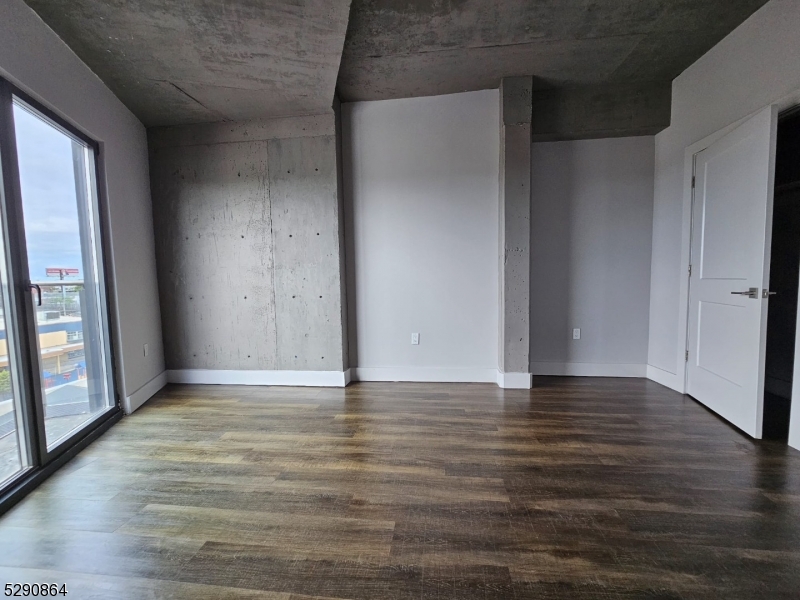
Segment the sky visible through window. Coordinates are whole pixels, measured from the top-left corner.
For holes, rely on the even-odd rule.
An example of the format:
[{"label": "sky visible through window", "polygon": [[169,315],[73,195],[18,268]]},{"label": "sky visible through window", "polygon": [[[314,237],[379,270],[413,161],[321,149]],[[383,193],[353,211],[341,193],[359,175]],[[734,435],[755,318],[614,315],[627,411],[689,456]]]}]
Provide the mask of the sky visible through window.
[{"label": "sky visible through window", "polygon": [[69,277],[75,279],[83,277],[72,148],[73,140],[44,121],[15,104],[14,113],[26,236],[30,277],[33,281],[58,280],[46,276],[47,267],[80,269],[80,275]]}]

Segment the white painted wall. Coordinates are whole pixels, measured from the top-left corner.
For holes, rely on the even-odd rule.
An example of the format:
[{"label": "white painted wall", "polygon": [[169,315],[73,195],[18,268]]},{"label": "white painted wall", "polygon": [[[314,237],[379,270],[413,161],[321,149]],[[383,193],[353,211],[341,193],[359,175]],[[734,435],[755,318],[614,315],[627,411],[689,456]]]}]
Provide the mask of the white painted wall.
[{"label": "white painted wall", "polygon": [[[647,362],[654,163],[654,137],[641,137],[538,143],[532,145],[531,166],[532,188],[531,235],[531,373],[536,374],[574,375],[644,376]],[[572,340],[573,328],[581,328],[581,340]]]},{"label": "white painted wall", "polygon": [[[494,380],[497,368],[499,101],[497,90],[443,96],[348,104],[343,105],[343,138],[348,259],[348,298],[351,366],[358,366],[357,376],[363,379]],[[411,346],[411,332],[420,332],[420,346]]]},{"label": "white painted wall", "polygon": [[[93,138],[101,143],[101,167],[105,169],[105,184],[111,222],[113,285],[116,299],[111,316],[116,334],[116,355],[122,399],[131,397],[134,404],[140,403],[165,380],[155,260],[148,168],[146,129],[136,118],[90,70],[22,0],[3,0],[0,4],[0,74]],[[144,358],[142,346],[149,343],[149,356]]]},{"label": "white painted wall", "polygon": [[683,382],[682,367],[679,363],[683,338],[679,315],[683,301],[681,291],[684,275],[681,256],[684,249],[682,236],[685,220],[684,185],[686,178],[684,154],[687,147],[800,89],[800,11],[796,0],[771,0],[676,79],[673,84],[671,126],[656,136],[656,154],[650,320],[649,363],[654,369],[651,374],[665,384],[682,391]]},{"label": "white painted wall", "polygon": [[[682,392],[684,367],[680,362],[684,332],[681,316],[685,295],[683,258],[688,206],[684,194],[689,168],[684,157],[687,147],[732,125],[770,104],[777,103],[783,108],[800,102],[800,13],[797,0],[771,0],[676,79],[673,84],[671,126],[656,136],[656,156],[650,320],[649,365],[648,376]],[[800,448],[800,386],[795,386],[794,391],[790,443]],[[800,363],[795,371],[795,381],[800,381]]]}]

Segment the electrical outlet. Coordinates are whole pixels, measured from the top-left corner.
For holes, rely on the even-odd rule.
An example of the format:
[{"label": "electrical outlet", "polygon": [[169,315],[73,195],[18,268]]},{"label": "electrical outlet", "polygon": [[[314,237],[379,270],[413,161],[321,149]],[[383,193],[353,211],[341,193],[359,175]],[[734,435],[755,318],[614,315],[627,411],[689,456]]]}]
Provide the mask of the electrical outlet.
[{"label": "electrical outlet", "polygon": [[145,357],[147,357],[149,353],[149,344],[144,344],[143,349],[144,358]]},{"label": "electrical outlet", "polygon": [[411,336],[411,344],[414,345],[419,345],[420,341],[420,334],[418,333],[412,333]]},{"label": "electrical outlet", "polygon": [[580,340],[581,338],[581,331],[579,328],[575,328],[574,330],[573,328],[573,337],[572,335],[573,340]]}]

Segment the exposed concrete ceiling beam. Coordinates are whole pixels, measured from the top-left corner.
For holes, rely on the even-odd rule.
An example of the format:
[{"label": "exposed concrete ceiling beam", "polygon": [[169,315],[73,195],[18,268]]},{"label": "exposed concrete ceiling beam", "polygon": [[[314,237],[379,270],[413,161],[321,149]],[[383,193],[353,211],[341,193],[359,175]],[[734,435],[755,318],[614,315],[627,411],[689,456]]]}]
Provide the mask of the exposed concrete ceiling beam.
[{"label": "exposed concrete ceiling beam", "polygon": [[533,96],[532,141],[546,141],[644,135],[654,135],[669,126],[671,115],[671,83],[642,83],[589,86],[536,91]]},{"label": "exposed concrete ceiling beam", "polygon": [[434,95],[497,88],[504,77],[533,76],[535,96],[534,133],[537,139],[562,139],[654,133],[669,125],[670,84],[673,79],[768,0],[616,0],[612,2],[582,0],[354,0],[337,88],[343,101],[373,100]]}]

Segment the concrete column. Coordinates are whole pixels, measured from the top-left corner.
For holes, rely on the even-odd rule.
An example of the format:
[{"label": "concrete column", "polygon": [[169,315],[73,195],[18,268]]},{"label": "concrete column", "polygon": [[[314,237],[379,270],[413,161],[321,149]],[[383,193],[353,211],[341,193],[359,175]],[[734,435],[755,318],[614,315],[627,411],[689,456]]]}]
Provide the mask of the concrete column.
[{"label": "concrete column", "polygon": [[532,100],[532,77],[511,77],[502,80],[500,88],[500,117],[499,242],[500,258],[499,279],[500,300],[499,307],[499,386],[507,388],[531,388],[531,378],[529,371],[530,347],[530,225],[531,204],[530,179]]}]

